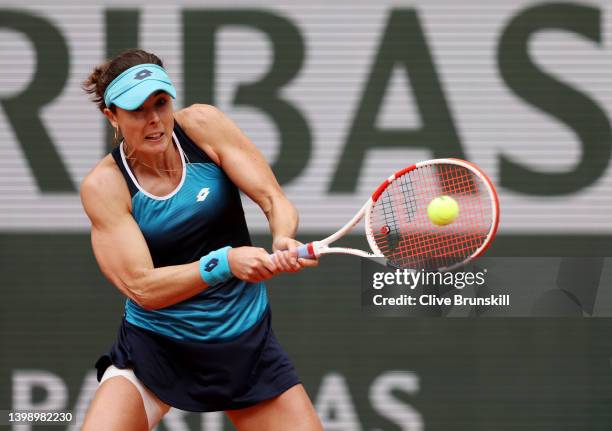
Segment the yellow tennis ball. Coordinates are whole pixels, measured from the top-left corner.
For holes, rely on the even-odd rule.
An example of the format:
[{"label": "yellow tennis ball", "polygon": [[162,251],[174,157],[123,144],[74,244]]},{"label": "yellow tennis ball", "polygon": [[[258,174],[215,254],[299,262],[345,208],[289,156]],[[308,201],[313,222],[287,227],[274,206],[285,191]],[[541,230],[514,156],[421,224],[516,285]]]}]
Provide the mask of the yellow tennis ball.
[{"label": "yellow tennis ball", "polygon": [[459,207],[456,201],[452,198],[448,196],[441,196],[432,200],[427,207],[428,216],[433,223],[437,225],[446,225],[452,223],[457,217],[459,213]]}]

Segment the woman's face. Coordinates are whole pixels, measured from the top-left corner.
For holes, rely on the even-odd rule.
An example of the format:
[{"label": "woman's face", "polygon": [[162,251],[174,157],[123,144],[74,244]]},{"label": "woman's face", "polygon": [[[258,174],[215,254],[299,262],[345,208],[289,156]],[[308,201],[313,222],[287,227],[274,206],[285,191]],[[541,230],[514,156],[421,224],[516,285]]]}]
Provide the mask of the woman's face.
[{"label": "woman's face", "polygon": [[174,121],[172,99],[170,95],[161,90],[150,95],[140,107],[135,110],[130,111],[117,107],[115,113],[106,108],[104,112],[115,128],[118,126],[130,151],[133,151],[150,156],[164,152],[171,144]]}]

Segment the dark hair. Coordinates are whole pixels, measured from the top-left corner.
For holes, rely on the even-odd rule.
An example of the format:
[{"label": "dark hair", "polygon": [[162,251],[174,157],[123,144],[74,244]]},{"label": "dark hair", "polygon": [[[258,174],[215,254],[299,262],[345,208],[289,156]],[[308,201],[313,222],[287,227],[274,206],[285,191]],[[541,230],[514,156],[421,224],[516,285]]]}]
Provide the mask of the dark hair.
[{"label": "dark hair", "polygon": [[[92,95],[91,100],[96,104],[101,112],[106,108],[104,101],[104,93],[109,84],[124,71],[139,64],[152,63],[163,67],[163,63],[161,59],[154,54],[136,48],[132,48],[124,51],[113,58],[96,67],[86,80],[82,83],[82,87],[85,92]],[[110,108],[115,113],[115,107],[113,104]]]}]

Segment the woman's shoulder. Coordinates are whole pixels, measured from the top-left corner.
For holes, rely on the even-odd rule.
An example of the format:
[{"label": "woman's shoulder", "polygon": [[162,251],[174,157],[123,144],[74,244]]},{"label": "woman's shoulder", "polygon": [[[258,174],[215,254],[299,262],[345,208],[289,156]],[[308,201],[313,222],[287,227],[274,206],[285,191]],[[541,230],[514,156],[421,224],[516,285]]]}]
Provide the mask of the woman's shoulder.
[{"label": "woman's shoulder", "polygon": [[216,124],[217,121],[223,118],[224,114],[215,106],[207,104],[193,104],[188,107],[182,109],[174,113],[176,119],[182,126],[189,127]]},{"label": "woman's shoulder", "polygon": [[130,194],[122,174],[111,154],[108,154],[94,166],[90,172],[85,176],[81,183],[81,195],[89,197],[94,194],[97,199],[115,199],[126,200],[128,203],[130,199]]},{"label": "woman's shoulder", "polygon": [[195,104],[175,112],[174,117],[180,126],[193,142],[211,158],[218,166],[220,162],[217,150],[217,146],[219,143],[219,131],[223,124],[224,115],[219,109],[212,105],[202,104]]}]

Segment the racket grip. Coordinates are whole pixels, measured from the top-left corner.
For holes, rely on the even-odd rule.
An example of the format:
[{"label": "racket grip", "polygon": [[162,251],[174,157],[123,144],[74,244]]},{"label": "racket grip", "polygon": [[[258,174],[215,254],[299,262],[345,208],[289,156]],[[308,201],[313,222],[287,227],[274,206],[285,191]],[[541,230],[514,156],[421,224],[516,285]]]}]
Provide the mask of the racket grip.
[{"label": "racket grip", "polygon": [[[300,258],[311,259],[315,259],[314,251],[312,247],[312,243],[307,243],[309,244],[304,244],[297,247],[297,251],[299,259]],[[273,254],[269,254],[270,259],[273,259],[274,254],[272,253]],[[311,251],[312,249],[312,255],[309,249],[309,247]]]},{"label": "racket grip", "polygon": [[[312,248],[312,243],[307,243],[309,244],[305,244],[298,246],[297,250],[299,259],[300,258],[311,259],[315,258],[314,254],[314,250]],[[312,252],[313,250],[313,255],[309,250],[309,247]]]}]

